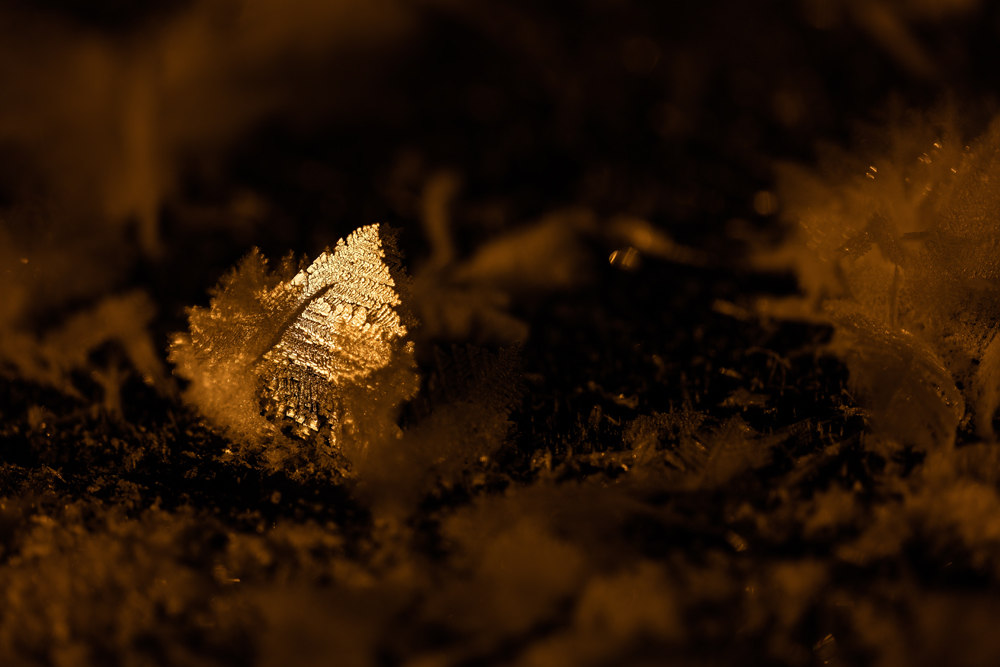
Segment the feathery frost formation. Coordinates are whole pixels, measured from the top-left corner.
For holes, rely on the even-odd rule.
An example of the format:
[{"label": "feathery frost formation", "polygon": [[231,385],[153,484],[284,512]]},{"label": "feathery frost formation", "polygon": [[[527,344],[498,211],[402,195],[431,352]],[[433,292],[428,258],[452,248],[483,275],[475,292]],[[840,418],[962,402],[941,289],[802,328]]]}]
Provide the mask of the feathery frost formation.
[{"label": "feathery frost formation", "polygon": [[203,414],[229,434],[240,448],[263,452],[270,467],[344,470],[345,461],[358,462],[372,442],[400,437],[395,418],[400,404],[418,390],[412,344],[406,337],[413,320],[402,301],[407,282],[392,230],[376,224],[357,229],[332,252],[324,252],[307,268],[298,272],[290,258],[273,274],[258,251],[251,252],[214,292],[210,307],[189,309],[190,332],[176,335],[169,354],[180,375],[192,382],[185,395]]},{"label": "feathery frost formation", "polygon": [[922,448],[952,445],[957,429],[971,420],[981,438],[993,439],[993,419],[1000,404],[1000,339],[997,335],[1000,307],[996,297],[1000,282],[1000,128],[999,119],[978,140],[966,146],[950,123],[909,122],[882,132],[883,156],[865,159],[831,152],[816,170],[786,165],[779,170],[779,187],[789,221],[796,225],[790,239],[778,252],[761,259],[763,264],[793,266],[799,277],[805,297],[763,308],[775,314],[833,321],[836,331],[832,349],[849,364],[853,393],[872,410],[873,426],[907,444]]}]

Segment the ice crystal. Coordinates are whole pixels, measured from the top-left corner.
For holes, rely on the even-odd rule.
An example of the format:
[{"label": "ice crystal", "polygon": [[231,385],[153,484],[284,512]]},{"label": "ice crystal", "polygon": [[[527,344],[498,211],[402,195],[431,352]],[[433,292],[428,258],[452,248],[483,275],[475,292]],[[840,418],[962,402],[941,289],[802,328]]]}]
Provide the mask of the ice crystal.
[{"label": "ice crystal", "polygon": [[995,122],[981,138],[967,146],[958,142],[950,123],[909,122],[884,133],[889,142],[881,155],[860,162],[850,155],[830,155],[817,172],[787,165],[778,171],[786,217],[795,225],[791,240],[771,259],[795,267],[806,298],[797,303],[765,304],[764,311],[834,322],[838,332],[833,348],[849,363],[854,393],[876,408],[876,420],[895,423],[891,430],[899,439],[920,445],[954,442],[955,429],[963,419],[974,418],[980,438],[993,438],[992,420],[1000,402],[1000,345],[995,334],[1000,312],[995,296],[1000,279],[1000,225],[995,213],[1000,197],[995,178],[1000,164],[1000,121]]},{"label": "ice crystal", "polygon": [[82,310],[65,319],[60,325],[38,335],[28,330],[12,326],[0,327],[0,375],[10,375],[49,387],[79,399],[83,398],[78,381],[74,381],[74,373],[87,375],[104,389],[104,407],[110,412],[120,412],[119,386],[127,373],[118,368],[118,356],[113,357],[108,368],[100,368],[91,357],[95,351],[110,344],[123,353],[130,367],[148,384],[165,394],[171,393],[171,387],[147,329],[155,314],[155,307],[146,292],[134,291],[126,294],[107,296],[91,308]]},{"label": "ice crystal", "polygon": [[393,231],[376,224],[357,229],[332,252],[325,251],[308,268],[299,271],[287,260],[275,275],[268,271],[263,257],[255,250],[220,284],[209,307],[190,309],[190,332],[175,336],[170,354],[179,374],[192,382],[185,396],[211,420],[243,444],[265,452],[271,466],[300,465],[329,468],[342,457],[357,461],[371,442],[399,436],[394,414],[402,401],[413,396],[417,388],[412,345],[406,338],[413,321],[402,301],[407,283]]},{"label": "ice crystal", "polygon": [[735,416],[711,428],[706,428],[703,413],[678,412],[665,414],[655,413],[651,416],[640,416],[625,427],[623,435],[627,449],[611,460],[637,472],[636,477],[646,483],[675,488],[719,488],[751,470],[758,468],[768,461],[770,448],[785,436],[779,433],[766,438],[753,430],[740,417]]},{"label": "ice crystal", "polygon": [[558,291],[577,285],[586,274],[587,255],[581,243],[583,237],[594,232],[596,222],[592,212],[582,208],[554,211],[535,222],[498,236],[481,245],[469,258],[459,259],[456,255],[448,210],[458,187],[458,177],[450,172],[438,172],[430,177],[425,187],[422,215],[426,235],[432,249],[426,264],[414,276],[414,308],[422,324],[420,335],[426,340],[443,341],[466,340],[481,344],[508,345],[525,342],[530,332],[527,324],[513,315],[509,308],[513,297]]}]

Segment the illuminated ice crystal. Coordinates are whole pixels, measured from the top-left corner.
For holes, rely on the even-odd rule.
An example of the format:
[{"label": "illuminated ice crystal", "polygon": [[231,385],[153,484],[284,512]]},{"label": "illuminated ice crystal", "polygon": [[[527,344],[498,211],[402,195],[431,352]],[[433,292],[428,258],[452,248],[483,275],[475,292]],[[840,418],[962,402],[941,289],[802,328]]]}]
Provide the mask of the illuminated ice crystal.
[{"label": "illuminated ice crystal", "polygon": [[392,231],[375,223],[357,230],[333,250],[322,253],[307,269],[297,271],[289,260],[273,275],[258,251],[253,252],[216,288],[209,308],[189,309],[190,333],[176,335],[170,349],[179,374],[191,381],[186,398],[239,443],[264,452],[272,465],[327,466],[339,458],[357,459],[374,440],[399,436],[394,420],[400,403],[414,395],[417,388],[412,342],[407,341],[408,327],[414,324],[403,303],[407,281]]}]

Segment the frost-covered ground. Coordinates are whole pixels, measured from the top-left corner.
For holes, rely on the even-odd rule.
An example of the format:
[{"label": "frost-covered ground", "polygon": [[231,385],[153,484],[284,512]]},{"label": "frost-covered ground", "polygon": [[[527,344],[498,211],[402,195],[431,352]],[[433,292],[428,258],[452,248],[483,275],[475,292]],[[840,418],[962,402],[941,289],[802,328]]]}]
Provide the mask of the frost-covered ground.
[{"label": "frost-covered ground", "polygon": [[81,665],[976,665],[1000,662],[1000,450],[995,442],[1000,380],[997,298],[1000,239],[996,64],[1000,11],[968,1],[697,3],[577,2],[210,0],[146,3],[49,1],[6,5],[0,14],[0,529],[0,665]]}]

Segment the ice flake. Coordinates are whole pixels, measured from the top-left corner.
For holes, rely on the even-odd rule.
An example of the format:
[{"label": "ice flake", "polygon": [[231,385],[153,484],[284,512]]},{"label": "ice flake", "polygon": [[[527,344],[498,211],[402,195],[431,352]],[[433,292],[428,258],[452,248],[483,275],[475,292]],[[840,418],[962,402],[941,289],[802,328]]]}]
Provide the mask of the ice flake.
[{"label": "ice flake", "polygon": [[[344,454],[351,460],[363,454],[371,440],[398,435],[394,417],[399,404],[417,391],[412,342],[406,341],[411,320],[399,294],[407,286],[393,232],[376,224],[361,228],[339,243],[333,253],[325,251],[307,268],[296,273],[287,261],[277,277],[270,275],[260,254],[254,250],[223,283],[208,308],[190,309],[190,333],[177,335],[170,352],[179,374],[192,381],[186,397],[210,419],[255,449],[263,448],[273,466],[306,455],[312,442],[322,462]],[[317,464],[317,456],[307,456],[309,463]]]}]

